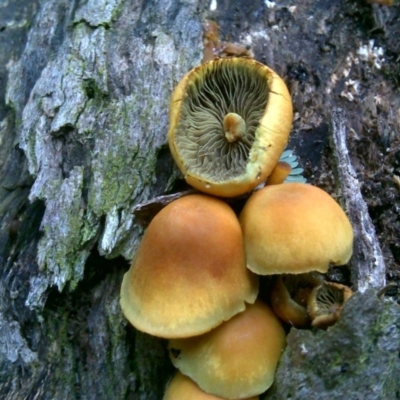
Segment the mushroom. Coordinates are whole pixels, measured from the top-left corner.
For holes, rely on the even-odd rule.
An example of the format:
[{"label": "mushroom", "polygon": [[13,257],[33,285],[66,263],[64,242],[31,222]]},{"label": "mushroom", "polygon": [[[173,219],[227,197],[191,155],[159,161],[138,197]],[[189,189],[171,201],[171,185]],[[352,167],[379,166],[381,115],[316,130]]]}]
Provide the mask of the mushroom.
[{"label": "mushroom", "polygon": [[279,161],[274,168],[268,178],[266,185],[272,185],[279,184],[283,183],[292,170],[292,168],[289,163],[281,161]]},{"label": "mushroom", "polygon": [[180,82],[173,93],[171,101],[168,140],[172,155],[188,183],[200,191],[223,197],[235,197],[248,192],[267,178],[278,161],[286,145],[292,122],[292,105],[289,93],[282,79],[270,68],[252,59],[231,57],[210,61],[191,70]]},{"label": "mushroom", "polygon": [[242,233],[237,217],[233,211],[224,201],[204,195],[188,195],[169,204],[156,215],[149,225],[138,248],[130,269],[125,275],[122,283],[120,302],[124,314],[131,324],[140,330],[159,337],[169,338],[193,336],[206,332],[245,309],[245,304],[254,302],[258,292],[258,278],[246,269]]},{"label": "mushroom", "polygon": [[[197,384],[188,377],[179,372],[177,372],[171,380],[168,385],[164,395],[163,400],[224,400],[219,397],[206,393],[200,389]],[[249,400],[257,400],[260,398],[257,396],[246,399]]]},{"label": "mushroom", "polygon": [[348,287],[341,284],[330,282],[324,282],[313,289],[309,297],[308,302],[308,311],[312,321],[312,326],[324,329],[334,324],[337,320],[345,303],[353,294],[352,290]]},{"label": "mushroom", "polygon": [[273,382],[275,370],[286,343],[285,332],[279,320],[267,305],[258,300],[252,305],[248,305],[245,311],[238,314],[211,331],[197,337],[170,340],[168,346],[172,363],[184,374],[194,380],[201,389],[208,393],[227,399],[241,399],[258,395],[268,389]]},{"label": "mushroom", "polygon": [[311,324],[311,319],[307,311],[308,299],[311,293],[315,287],[320,285],[323,281],[322,275],[315,273],[297,274],[288,274],[276,276],[270,293],[271,307],[277,316],[283,321],[298,328],[303,327],[307,327]]},{"label": "mushroom", "polygon": [[261,275],[267,275],[288,273],[297,274],[315,271],[326,273],[330,264],[337,265],[343,265],[347,263],[352,255],[353,239],[353,233],[351,225],[345,213],[330,195],[317,187],[302,183],[286,183],[279,185],[267,186],[253,194],[246,203],[239,217],[243,229],[247,266],[252,271]]}]

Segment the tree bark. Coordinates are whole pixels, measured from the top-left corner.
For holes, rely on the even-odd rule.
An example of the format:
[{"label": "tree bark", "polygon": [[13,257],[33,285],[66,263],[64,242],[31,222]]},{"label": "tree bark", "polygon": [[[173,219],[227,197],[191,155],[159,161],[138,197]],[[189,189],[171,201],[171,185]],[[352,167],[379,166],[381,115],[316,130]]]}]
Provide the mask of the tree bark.
[{"label": "tree bark", "polygon": [[[210,8],[210,1],[179,0],[10,0],[0,2],[0,328],[0,397],[6,399],[160,399],[172,370],[163,341],[134,330],[124,319],[119,306],[119,285],[140,240],[142,229],[131,210],[154,197],[175,191],[184,186],[166,145],[169,101],[173,88],[186,72],[200,63],[203,55],[203,25],[210,17],[220,25],[222,39],[250,47],[256,59],[275,69],[286,81],[293,98],[295,117],[290,147],[299,157],[308,181],[329,191],[353,216],[340,176],[342,158],[330,140],[337,122],[331,110],[346,109],[343,124],[346,128],[349,159],[361,183],[360,194],[365,202],[361,214],[368,212],[377,232],[373,247],[383,252],[377,280],[370,284],[352,266],[352,284],[363,288],[364,296],[376,297],[371,288],[380,289],[380,282],[400,280],[399,188],[396,182],[400,122],[398,85],[400,81],[399,7],[374,6],[362,0],[325,0],[293,2],[219,0],[215,10]],[[387,352],[400,352],[397,333],[400,328],[398,305],[392,300],[369,301],[369,313],[390,315],[393,320],[375,325],[381,336],[398,342],[378,355],[387,364]],[[271,393],[272,398],[287,398],[288,384],[282,377],[301,351],[301,340],[290,339],[274,385],[282,384],[283,394]],[[337,335],[352,328],[349,322],[358,306],[353,302],[341,325],[331,331],[318,333],[319,350],[323,352]],[[392,368],[387,369],[387,399],[396,399],[394,375],[399,372],[399,357],[390,359]],[[369,247],[360,248],[361,256],[373,268],[373,253]],[[333,398],[330,385],[319,384],[319,398]],[[338,280],[346,278],[346,272],[331,271]],[[360,378],[353,386],[363,399]],[[325,369],[333,368],[334,359],[325,359]],[[366,231],[354,218],[355,232]],[[303,398],[291,391],[292,400]],[[290,337],[303,334],[293,329]],[[359,355],[366,351],[361,345]]]}]

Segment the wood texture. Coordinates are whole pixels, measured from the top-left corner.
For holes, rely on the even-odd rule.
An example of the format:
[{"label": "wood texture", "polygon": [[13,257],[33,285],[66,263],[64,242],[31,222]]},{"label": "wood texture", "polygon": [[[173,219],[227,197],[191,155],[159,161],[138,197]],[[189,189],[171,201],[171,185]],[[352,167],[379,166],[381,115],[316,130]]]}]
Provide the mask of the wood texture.
[{"label": "wood texture", "polygon": [[[216,10],[210,10],[210,2],[197,0],[71,0],[0,0],[0,397],[6,399],[126,399],[159,400],[172,370],[166,355],[164,342],[133,330],[122,316],[118,302],[120,282],[143,232],[132,213],[135,206],[184,187],[166,146],[169,100],[173,87],[186,72],[200,63],[203,56],[203,25],[209,17],[219,23],[222,40],[249,47],[258,61],[268,64],[285,79],[293,99],[295,115],[290,146],[299,157],[308,180],[328,191],[346,206],[347,195],[336,176],[336,147],[329,141],[336,122],[333,109],[344,109],[348,155],[361,186],[360,191],[376,232],[375,248],[381,248],[387,282],[400,282],[400,233],[399,226],[400,186],[395,177],[399,176],[400,84],[400,11],[399,6],[386,7],[360,0],[249,1],[218,0]],[[332,274],[339,280],[349,280],[345,270]],[[292,340],[287,354],[294,354],[299,343]],[[353,282],[358,288],[365,284],[362,273]],[[386,294],[396,300],[396,288]],[[320,398],[329,398],[328,385]]]}]

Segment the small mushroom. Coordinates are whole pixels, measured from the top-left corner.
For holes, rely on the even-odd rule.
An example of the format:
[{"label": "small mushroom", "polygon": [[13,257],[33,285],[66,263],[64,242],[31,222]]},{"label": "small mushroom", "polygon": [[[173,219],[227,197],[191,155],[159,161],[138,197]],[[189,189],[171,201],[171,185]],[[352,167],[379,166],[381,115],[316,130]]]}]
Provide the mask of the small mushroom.
[{"label": "small mushroom", "polygon": [[[225,400],[223,399],[207,393],[203,391],[188,377],[179,372],[177,372],[171,380],[168,385],[164,395],[163,400]],[[260,398],[257,396],[242,400],[257,400]]]},{"label": "small mushroom", "polygon": [[262,275],[283,274],[297,274],[315,271],[326,273],[330,264],[337,265],[343,265],[347,263],[352,255],[353,241],[353,233],[351,225],[345,213],[330,195],[317,187],[302,183],[285,183],[280,185],[271,185],[253,193],[246,203],[240,215],[240,220],[243,230],[247,263],[248,268],[255,273]]},{"label": "small mushroom", "polygon": [[269,176],[266,184],[267,186],[272,185],[279,184],[283,183],[292,170],[292,168],[289,163],[281,161],[276,164],[276,165]]},{"label": "small mushroom", "polygon": [[190,185],[203,192],[222,197],[234,197],[247,193],[267,178],[278,161],[286,145],[292,122],[292,105],[289,93],[283,80],[270,68],[252,59],[231,57],[210,61],[192,70],[183,78],[174,91],[171,101],[168,140],[172,155]]},{"label": "small mushroom", "polygon": [[323,281],[322,275],[315,273],[309,273],[305,274],[288,274],[276,276],[270,293],[271,307],[277,316],[283,321],[298,328],[307,327],[311,324],[311,319],[307,311],[308,299],[311,293],[315,287],[320,285]]},{"label": "small mushroom", "polygon": [[268,306],[258,300],[252,305],[248,305],[245,310],[206,334],[191,338],[170,340],[168,346],[173,364],[183,373],[195,381],[201,389],[208,393],[227,399],[240,399],[253,396],[257,396],[269,388],[273,381],[276,367],[286,343],[285,332],[279,320]]},{"label": "small mushroom", "polygon": [[246,268],[241,228],[233,210],[224,201],[205,195],[188,195],[170,203],[157,214],[149,225],[138,248],[130,269],[124,276],[121,288],[120,305],[125,316],[137,329],[153,335],[166,338],[185,337],[196,335],[206,332],[245,309],[245,304],[254,302],[258,292],[258,279]]},{"label": "small mushroom", "polygon": [[353,294],[352,290],[348,287],[341,284],[330,282],[323,282],[322,284],[314,288],[309,297],[308,302],[308,311],[312,321],[312,326],[324,329],[334,324],[337,320],[345,303]]}]

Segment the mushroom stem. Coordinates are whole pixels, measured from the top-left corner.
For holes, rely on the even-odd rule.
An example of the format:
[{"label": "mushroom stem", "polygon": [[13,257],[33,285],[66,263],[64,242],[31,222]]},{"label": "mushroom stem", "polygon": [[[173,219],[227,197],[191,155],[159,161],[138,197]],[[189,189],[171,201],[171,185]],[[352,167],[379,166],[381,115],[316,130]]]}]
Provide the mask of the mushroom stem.
[{"label": "mushroom stem", "polygon": [[274,169],[272,171],[267,180],[266,186],[274,185],[283,183],[288,175],[289,175],[292,169],[292,168],[289,163],[283,162],[278,162]]},{"label": "mushroom stem", "polygon": [[307,311],[308,298],[315,287],[319,286],[324,281],[321,275],[314,273],[306,273],[304,274],[298,274],[278,275],[275,280],[271,292],[271,306],[276,315],[285,322],[298,328],[307,327],[311,321]]},{"label": "mushroom stem", "polygon": [[242,138],[245,134],[246,130],[246,124],[243,118],[239,115],[235,113],[229,113],[224,117],[223,124],[226,140],[231,143]]}]

